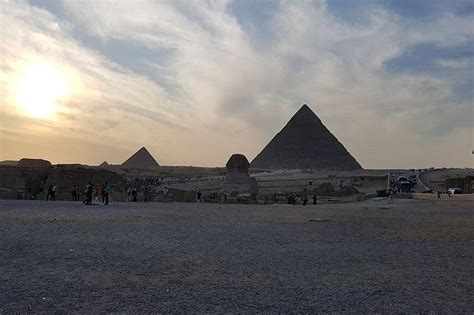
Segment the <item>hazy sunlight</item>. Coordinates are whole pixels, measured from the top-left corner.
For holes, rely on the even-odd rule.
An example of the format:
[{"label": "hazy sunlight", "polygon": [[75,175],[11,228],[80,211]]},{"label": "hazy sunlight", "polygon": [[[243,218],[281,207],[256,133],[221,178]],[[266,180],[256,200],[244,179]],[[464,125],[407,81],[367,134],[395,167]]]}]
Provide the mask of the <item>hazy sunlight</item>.
[{"label": "hazy sunlight", "polygon": [[25,114],[33,117],[46,119],[51,117],[57,111],[58,101],[69,95],[70,89],[67,76],[60,68],[48,63],[37,63],[26,66],[20,74],[16,82],[14,89],[14,95],[16,104]]}]

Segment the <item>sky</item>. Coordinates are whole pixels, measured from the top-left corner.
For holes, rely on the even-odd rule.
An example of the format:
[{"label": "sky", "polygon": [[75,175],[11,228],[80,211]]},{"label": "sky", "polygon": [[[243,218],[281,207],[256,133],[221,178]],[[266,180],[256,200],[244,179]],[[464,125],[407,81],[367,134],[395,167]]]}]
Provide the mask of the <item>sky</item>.
[{"label": "sky", "polygon": [[474,167],[474,0],[385,0],[279,1],[259,0],[210,1],[202,0],[145,1],[45,0],[16,1],[2,0],[0,6],[0,160],[17,160],[23,157],[43,158],[55,163],[79,163],[97,165],[105,160],[113,164],[120,164],[144,145],[162,165],[223,166],[232,153],[243,153],[251,161],[302,105],[307,104],[364,168]]}]

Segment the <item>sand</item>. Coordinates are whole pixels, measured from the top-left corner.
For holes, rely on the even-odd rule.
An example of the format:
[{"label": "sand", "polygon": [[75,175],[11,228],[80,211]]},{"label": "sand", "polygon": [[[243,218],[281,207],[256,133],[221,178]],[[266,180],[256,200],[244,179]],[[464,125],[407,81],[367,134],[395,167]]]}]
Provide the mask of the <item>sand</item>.
[{"label": "sand", "polygon": [[158,203],[140,204],[117,203],[110,206],[85,206],[80,203],[0,200],[0,313],[15,312],[288,312],[404,312],[427,311],[469,313],[474,310],[473,260],[474,256],[474,208],[471,202],[397,200],[392,206],[383,200],[346,204],[300,206],[280,205],[239,205]]}]

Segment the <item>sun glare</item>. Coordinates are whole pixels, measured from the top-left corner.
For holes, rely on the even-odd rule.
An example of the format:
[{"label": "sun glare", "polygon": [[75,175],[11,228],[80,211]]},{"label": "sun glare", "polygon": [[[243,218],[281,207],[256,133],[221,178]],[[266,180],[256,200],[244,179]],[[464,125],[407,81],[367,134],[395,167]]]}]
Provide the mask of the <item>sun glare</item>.
[{"label": "sun glare", "polygon": [[37,63],[26,66],[20,74],[16,81],[14,94],[16,103],[23,113],[31,117],[47,119],[52,117],[58,108],[58,103],[68,95],[70,91],[67,75],[60,67],[47,63]]}]

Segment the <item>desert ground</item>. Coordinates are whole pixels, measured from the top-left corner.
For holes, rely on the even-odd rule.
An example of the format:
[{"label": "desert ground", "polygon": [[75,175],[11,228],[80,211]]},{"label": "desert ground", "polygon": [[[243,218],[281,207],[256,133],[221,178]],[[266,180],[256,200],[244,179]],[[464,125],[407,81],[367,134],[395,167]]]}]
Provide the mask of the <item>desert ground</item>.
[{"label": "desert ground", "polygon": [[80,203],[60,202],[0,200],[0,313],[51,312],[350,312],[410,312],[471,313],[474,309],[474,206],[470,201],[436,201],[397,200],[391,205],[385,198],[355,203],[300,206],[284,205],[244,205],[164,203],[117,203],[107,206],[85,206]]}]

